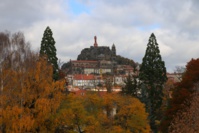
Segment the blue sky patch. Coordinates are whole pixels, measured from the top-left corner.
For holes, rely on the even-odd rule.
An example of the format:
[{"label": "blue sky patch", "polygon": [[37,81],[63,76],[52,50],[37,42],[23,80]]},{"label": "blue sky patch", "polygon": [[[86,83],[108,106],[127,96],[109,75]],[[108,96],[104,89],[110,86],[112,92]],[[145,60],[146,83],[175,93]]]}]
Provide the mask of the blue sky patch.
[{"label": "blue sky patch", "polygon": [[84,13],[90,13],[90,11],[89,7],[84,4],[81,2],[77,0],[69,0],[69,5],[72,12],[73,13],[75,14],[73,15],[78,15]]}]

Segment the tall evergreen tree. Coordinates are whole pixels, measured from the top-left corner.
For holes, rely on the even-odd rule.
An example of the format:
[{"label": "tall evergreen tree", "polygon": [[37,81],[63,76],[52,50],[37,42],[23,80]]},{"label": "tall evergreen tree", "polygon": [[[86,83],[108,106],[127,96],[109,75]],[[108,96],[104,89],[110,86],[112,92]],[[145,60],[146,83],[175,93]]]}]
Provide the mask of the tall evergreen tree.
[{"label": "tall evergreen tree", "polygon": [[58,80],[59,75],[58,68],[58,62],[57,64],[58,59],[56,55],[56,52],[55,41],[53,37],[53,34],[49,26],[48,25],[46,29],[45,29],[41,43],[40,54],[42,56],[47,56],[47,58],[48,62],[52,64],[53,68],[53,78],[54,80]]},{"label": "tall evergreen tree", "polygon": [[161,119],[159,118],[158,117],[158,111],[160,108],[162,103],[163,93],[162,88],[163,90],[163,86],[167,79],[166,74],[166,69],[164,61],[162,61],[162,60],[159,49],[158,44],[156,41],[156,38],[154,34],[152,33],[149,39],[149,43],[148,41],[146,52],[142,62],[139,75],[141,92],[141,99],[146,105],[146,110],[148,111],[149,115],[151,129],[156,133],[157,131],[156,119],[157,120]]}]

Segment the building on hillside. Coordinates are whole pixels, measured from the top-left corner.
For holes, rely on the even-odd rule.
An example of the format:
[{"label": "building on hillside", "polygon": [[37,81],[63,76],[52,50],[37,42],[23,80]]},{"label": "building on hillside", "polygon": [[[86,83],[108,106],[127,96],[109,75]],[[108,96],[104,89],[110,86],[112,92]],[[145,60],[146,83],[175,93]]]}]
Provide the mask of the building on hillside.
[{"label": "building on hillside", "polygon": [[73,83],[73,75],[69,74],[71,75],[68,74],[65,78],[66,82],[67,80],[67,85],[72,85]]},{"label": "building on hillside", "polygon": [[174,83],[179,82],[182,80],[182,74],[180,73],[167,73],[167,77],[169,81],[170,80],[174,82]]},{"label": "building on hillside", "polygon": [[111,61],[101,60],[100,62],[99,60],[99,65],[100,73],[98,74],[112,74],[113,72],[113,65]]},{"label": "building on hillside", "polygon": [[89,91],[102,91],[106,92],[107,90],[106,85],[108,79],[112,87],[112,91],[114,92],[118,92],[121,91],[123,86],[125,86],[125,81],[127,77],[126,75],[119,75],[111,76],[103,75],[105,76],[100,75],[86,74],[75,74],[73,75],[67,75],[66,80],[68,81],[68,85],[67,87],[68,91],[73,92],[75,92],[81,89],[83,89]]},{"label": "building on hillside", "polygon": [[113,69],[113,67],[111,61],[104,61],[106,60],[98,61],[80,61],[74,60],[76,61],[71,61],[73,73],[72,74],[68,74],[67,77],[68,84],[71,85],[83,88],[95,88],[99,85],[105,85],[107,78],[111,79],[111,84],[114,85],[124,86],[125,84],[126,77],[130,74],[130,75],[134,75],[135,74],[133,68],[129,65],[117,65],[115,71],[117,72],[112,75]]},{"label": "building on hillside", "polygon": [[97,79],[94,75],[90,74],[75,74],[73,77],[73,86],[75,86],[79,87],[83,89],[88,88],[94,88],[100,83],[100,79]]},{"label": "building on hillside", "polygon": [[117,75],[115,76],[114,77],[114,83],[115,85],[124,86],[125,84],[124,80],[125,81],[127,77],[128,76],[122,75]]},{"label": "building on hillside", "polygon": [[115,70],[117,75],[130,75],[128,74],[133,75],[135,74],[134,71],[133,67],[129,65],[116,65],[116,69]]},{"label": "building on hillside", "polygon": [[81,51],[81,54],[79,54],[77,60],[109,60],[113,61],[115,59],[116,55],[116,48],[114,44],[113,44],[111,49],[107,46],[99,46],[97,42],[97,38],[98,37],[94,36],[94,45],[92,46],[89,47],[91,48],[86,48]]},{"label": "building on hillside", "polygon": [[71,72],[72,70],[71,74],[99,74],[97,75],[102,74],[107,74],[107,73],[111,74],[113,71],[113,65],[111,61],[102,60],[98,61],[82,60],[72,60],[70,61],[71,65]]},{"label": "building on hillside", "polygon": [[70,62],[71,66],[71,70],[72,72],[70,73],[75,74],[89,74],[94,73],[92,74],[96,73],[100,73],[99,72],[98,70],[97,72],[99,64],[98,61],[84,60],[71,60]]},{"label": "building on hillside", "polygon": [[90,61],[92,60],[71,60],[70,63],[71,69],[70,67],[71,73],[72,74],[92,74],[99,75],[104,74],[121,75],[136,75],[139,73],[134,73],[134,68],[132,66],[128,65],[118,65],[114,64],[114,62],[106,60]]}]

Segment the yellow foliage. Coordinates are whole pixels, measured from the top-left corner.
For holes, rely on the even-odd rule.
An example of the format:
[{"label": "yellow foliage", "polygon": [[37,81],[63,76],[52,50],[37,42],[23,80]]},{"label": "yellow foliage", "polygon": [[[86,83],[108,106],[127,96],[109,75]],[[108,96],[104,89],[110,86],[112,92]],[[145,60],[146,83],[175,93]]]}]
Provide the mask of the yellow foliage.
[{"label": "yellow foliage", "polygon": [[[145,111],[144,105],[136,98],[128,97],[124,97],[118,94],[106,94],[102,96],[94,93],[88,93],[82,97],[83,96],[78,96],[73,94],[69,94],[62,105],[57,118],[58,125],[61,127],[68,127],[60,131],[63,132],[82,131],[92,133],[103,133],[101,132],[110,133],[128,133],[133,132],[137,133],[140,132],[145,133],[149,133],[150,129],[149,124],[147,119],[148,115]],[[115,113],[114,110],[118,110]],[[107,114],[109,110],[109,116]]]},{"label": "yellow foliage", "polygon": [[146,133],[150,132],[150,129],[149,124],[147,118],[148,114],[145,111],[144,105],[137,99],[129,96],[126,96],[122,98],[124,100],[120,100],[118,104],[118,112],[115,117],[117,118],[117,119],[116,123],[123,127],[124,129],[133,130],[133,132],[137,133],[142,132],[142,133]]}]

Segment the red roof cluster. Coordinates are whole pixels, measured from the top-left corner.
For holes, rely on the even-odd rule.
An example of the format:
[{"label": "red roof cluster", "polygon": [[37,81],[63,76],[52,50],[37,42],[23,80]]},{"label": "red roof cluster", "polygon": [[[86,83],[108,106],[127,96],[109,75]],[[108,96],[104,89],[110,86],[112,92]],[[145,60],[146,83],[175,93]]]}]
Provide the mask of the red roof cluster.
[{"label": "red roof cluster", "polygon": [[95,78],[95,76],[91,74],[77,74],[75,75],[74,76],[74,80],[94,80]]}]

